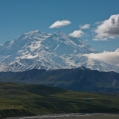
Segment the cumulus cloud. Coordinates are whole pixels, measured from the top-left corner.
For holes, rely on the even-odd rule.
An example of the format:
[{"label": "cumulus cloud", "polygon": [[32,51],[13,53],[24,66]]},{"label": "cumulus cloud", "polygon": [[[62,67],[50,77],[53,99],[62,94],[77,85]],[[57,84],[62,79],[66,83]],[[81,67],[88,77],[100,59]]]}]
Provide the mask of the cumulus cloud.
[{"label": "cumulus cloud", "polygon": [[79,27],[82,29],[89,29],[90,28],[90,24],[85,24],[82,26]]},{"label": "cumulus cloud", "polygon": [[50,26],[49,28],[52,28],[50,29],[55,28],[60,28],[68,25],[72,23],[68,20],[60,20],[62,21],[57,21]]},{"label": "cumulus cloud", "polygon": [[75,30],[75,31],[69,34],[69,36],[73,37],[78,38],[82,37],[84,34],[85,33],[81,30]]},{"label": "cumulus cloud", "polygon": [[116,37],[119,37],[119,14],[115,15],[110,16],[110,18],[100,23],[94,31],[96,33],[96,37],[95,35],[94,40],[107,40],[108,38],[113,39]]},{"label": "cumulus cloud", "polygon": [[99,53],[95,54],[94,53],[88,54],[84,54],[84,56],[89,57],[87,58],[101,61],[114,65],[119,66],[119,49],[117,49],[117,50],[113,52],[109,52],[105,51],[103,53]]}]

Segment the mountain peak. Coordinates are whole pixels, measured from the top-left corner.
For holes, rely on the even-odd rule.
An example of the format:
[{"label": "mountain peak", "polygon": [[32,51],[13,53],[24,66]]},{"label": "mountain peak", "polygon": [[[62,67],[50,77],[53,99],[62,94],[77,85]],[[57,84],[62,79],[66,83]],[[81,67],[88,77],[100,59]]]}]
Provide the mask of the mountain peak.
[{"label": "mountain peak", "polygon": [[61,31],[58,31],[54,33],[55,35],[62,36],[67,35]]},{"label": "mountain peak", "polygon": [[39,30],[35,30],[25,33],[25,35],[30,35],[31,33],[31,35],[35,33],[39,33],[37,32],[41,33],[40,32]]},{"label": "mountain peak", "polygon": [[33,40],[34,39],[38,39],[43,40],[49,37],[51,34],[45,32],[41,32],[38,30],[34,30],[29,32],[24,33],[18,37],[18,41],[20,39],[21,40],[32,39]]}]

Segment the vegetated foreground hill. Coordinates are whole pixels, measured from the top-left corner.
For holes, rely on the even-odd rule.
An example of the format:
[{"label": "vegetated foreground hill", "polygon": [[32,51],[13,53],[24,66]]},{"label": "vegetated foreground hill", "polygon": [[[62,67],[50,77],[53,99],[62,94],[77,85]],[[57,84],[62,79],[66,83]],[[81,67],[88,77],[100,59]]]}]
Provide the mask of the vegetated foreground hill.
[{"label": "vegetated foreground hill", "polygon": [[0,81],[5,82],[14,82],[32,84],[39,84],[56,87],[59,87],[75,91],[79,91],[102,92],[119,92],[119,74],[114,72],[101,72],[94,70],[92,70],[82,67],[75,69],[66,69],[52,70],[46,71],[48,70],[39,70],[35,69],[27,71],[21,72],[1,72],[0,75]]},{"label": "vegetated foreground hill", "polygon": [[62,89],[58,88],[49,87],[40,85],[17,84],[13,83],[0,83],[0,116],[1,118],[11,116],[16,116],[31,115],[35,115],[57,113],[82,113],[98,113],[96,112],[105,113],[114,113],[119,112],[119,95],[117,94],[99,94],[93,93],[79,92],[75,92]]}]

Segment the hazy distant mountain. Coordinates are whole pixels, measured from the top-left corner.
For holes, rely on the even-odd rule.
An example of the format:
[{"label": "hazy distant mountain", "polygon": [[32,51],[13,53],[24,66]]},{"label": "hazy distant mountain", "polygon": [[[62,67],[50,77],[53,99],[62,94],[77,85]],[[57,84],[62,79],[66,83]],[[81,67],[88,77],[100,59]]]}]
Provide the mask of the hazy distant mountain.
[{"label": "hazy distant mountain", "polygon": [[37,30],[26,33],[23,34],[16,39],[12,41],[8,41],[2,45],[0,45],[0,71],[12,71],[14,72],[19,71],[23,71],[33,69],[55,69],[74,68],[84,66],[95,70],[108,71],[114,71],[119,72],[119,67],[115,66],[117,65],[110,64],[106,62],[96,60],[89,58],[83,54],[96,53],[97,53],[97,51],[93,49],[90,45],[83,41],[79,39],[75,38],[73,38],[67,35],[60,31],[57,32],[53,34],[44,33]]}]

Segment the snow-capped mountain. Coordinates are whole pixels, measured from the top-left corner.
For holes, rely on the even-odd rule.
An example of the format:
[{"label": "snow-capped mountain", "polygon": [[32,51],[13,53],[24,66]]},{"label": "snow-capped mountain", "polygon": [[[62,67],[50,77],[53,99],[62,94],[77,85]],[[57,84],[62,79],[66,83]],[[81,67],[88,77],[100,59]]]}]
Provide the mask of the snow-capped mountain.
[{"label": "snow-capped mountain", "polygon": [[108,70],[118,71],[119,73],[119,68],[115,65],[110,64],[105,62],[89,58],[85,54],[93,53],[97,53],[97,51],[93,49],[90,45],[83,41],[79,39],[75,38],[73,38],[67,35],[60,31],[57,32],[53,34],[44,33],[37,30],[26,33],[25,33],[20,36],[16,39],[12,41],[8,41],[2,45],[0,45],[0,71],[14,71],[14,72],[18,71],[22,71],[32,69],[51,69],[70,68],[74,68],[78,67],[83,66],[93,69],[104,71],[110,71]]}]

